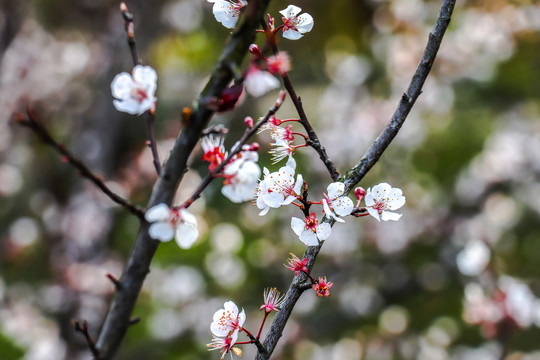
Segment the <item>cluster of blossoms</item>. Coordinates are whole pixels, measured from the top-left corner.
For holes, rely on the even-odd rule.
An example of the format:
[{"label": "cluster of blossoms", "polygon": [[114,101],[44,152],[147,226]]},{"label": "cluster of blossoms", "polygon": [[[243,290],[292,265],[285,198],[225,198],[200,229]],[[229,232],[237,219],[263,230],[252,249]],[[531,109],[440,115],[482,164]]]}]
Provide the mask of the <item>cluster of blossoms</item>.
[{"label": "cluster of blossoms", "polygon": [[[264,302],[259,309],[264,311],[264,317],[257,335],[255,338],[249,331],[243,327],[246,319],[245,310],[239,312],[238,307],[233,301],[228,301],[224,303],[224,308],[219,310],[214,313],[212,322],[210,328],[212,335],[212,340],[207,346],[209,351],[216,350],[220,350],[222,355],[221,360],[230,351],[236,355],[241,356],[242,352],[239,348],[233,346],[236,344],[242,344],[251,343],[259,340],[261,332],[267,317],[273,311],[278,312],[285,300],[285,297],[281,295],[275,288],[270,288],[264,290]],[[240,331],[244,331],[252,340],[244,342],[238,342],[238,336]]]},{"label": "cluster of blossoms", "polygon": [[301,260],[294,254],[290,253],[291,257],[287,261],[286,267],[290,270],[295,272],[295,276],[298,276],[302,271],[308,276],[312,283],[312,288],[316,293],[318,297],[330,297],[330,289],[333,285],[333,283],[328,281],[326,277],[319,277],[318,280],[314,279],[309,273],[307,265],[309,259],[305,258]]}]

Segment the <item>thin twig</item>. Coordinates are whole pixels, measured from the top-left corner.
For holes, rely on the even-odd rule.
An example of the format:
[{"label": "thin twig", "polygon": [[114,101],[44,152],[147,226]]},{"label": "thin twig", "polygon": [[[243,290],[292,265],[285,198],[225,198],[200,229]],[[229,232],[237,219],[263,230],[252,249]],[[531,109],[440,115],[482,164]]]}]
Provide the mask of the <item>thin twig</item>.
[{"label": "thin twig", "polygon": [[[138,59],[134,30],[133,15],[129,11],[126,4],[123,1],[120,5],[120,10],[124,20],[125,29],[127,37],[127,42],[131,53],[134,66],[139,65],[139,57]],[[148,146],[151,150],[153,158],[153,164],[159,177],[161,174],[161,164],[158,151],[154,128],[155,115],[154,110],[148,110],[145,114],[145,118],[147,126],[149,139]]]},{"label": "thin twig", "polygon": [[67,150],[65,146],[57,142],[50,134],[42,123],[38,114],[33,108],[27,108],[27,117],[20,113],[16,116],[15,120],[19,125],[27,127],[34,131],[41,139],[45,143],[53,148],[59,153],[60,153],[65,161],[75,167],[79,171],[80,175],[88,179],[92,182],[106,195],[114,202],[120,205],[141,219],[144,217],[144,210],[116,194],[108,187],[105,184],[100,177],[96,175],[85,165],[83,161],[79,159],[69,151]]},{"label": "thin twig", "polygon": [[[429,38],[424,54],[407,92],[403,97],[387,128],[383,132],[375,141],[361,161],[344,175],[342,177],[346,185],[346,193],[351,190],[365,175],[370,168],[374,165],[396,135],[421,92],[422,86],[430,70],[450,20],[456,0],[444,0],[433,30]],[[300,276],[295,276],[287,292],[286,300],[274,319],[268,334],[264,342],[266,353],[259,352],[256,356],[256,360],[268,360],[272,354],[282,334],[283,330],[294,307],[300,296],[306,288],[300,285],[308,278],[303,272]],[[308,247],[304,256],[309,259],[307,266],[310,271],[323,244],[322,242],[317,246]]]},{"label": "thin twig", "polygon": [[[214,113],[208,106],[210,99],[219,98],[223,92],[234,78],[234,71],[230,68],[239,67],[248,52],[249,45],[253,42],[255,31],[266,11],[270,0],[250,0],[244,12],[243,19],[232,34],[219,59],[206,86],[201,93],[192,110],[185,111],[183,131],[178,136],[166,162],[148,203],[148,208],[160,203],[171,204],[177,189],[187,169],[187,161],[189,157],[200,138],[203,130],[207,125]],[[116,292],[98,337],[96,345],[104,360],[111,360],[117,351],[128,328],[133,308],[146,276],[149,271],[150,263],[160,242],[150,238],[148,234],[148,226],[147,222],[142,222],[135,241],[134,247],[121,276],[122,290]]]},{"label": "thin twig", "polygon": [[[334,164],[328,156],[325,148],[321,145],[320,141],[308,119],[302,104],[301,98],[297,95],[287,72],[281,74],[284,85],[296,109],[300,119],[300,122],[306,131],[308,136],[307,144],[315,150],[326,167],[333,181],[337,181],[340,175]],[[274,38],[276,34],[269,30],[268,26],[264,20],[261,24],[267,36],[268,42],[272,48],[273,53],[277,54],[279,50],[278,50],[276,42]]]},{"label": "thin twig", "polygon": [[224,161],[213,169],[203,180],[191,196],[180,206],[183,208],[187,208],[196,200],[200,197],[205,188],[209,185],[231,160],[232,158],[242,150],[242,146],[246,144],[247,140],[257,132],[259,128],[267,122],[280,108],[285,98],[286,94],[283,90],[279,95],[278,98],[274,104],[267,112],[264,117],[260,120],[251,128],[247,128],[242,137],[235,144],[233,149]]},{"label": "thin twig", "polygon": [[95,343],[93,339],[89,333],[87,321],[83,321],[82,326],[78,321],[74,321],[74,323],[73,323],[75,331],[79,332],[85,337],[88,347],[94,358],[94,360],[102,360],[102,359],[98,350],[95,345]]}]

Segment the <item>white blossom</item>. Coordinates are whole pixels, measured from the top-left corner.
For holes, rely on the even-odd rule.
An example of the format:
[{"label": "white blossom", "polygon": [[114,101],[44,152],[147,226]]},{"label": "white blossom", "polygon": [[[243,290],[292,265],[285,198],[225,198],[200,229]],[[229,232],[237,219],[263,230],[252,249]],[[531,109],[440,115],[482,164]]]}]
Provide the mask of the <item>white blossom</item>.
[{"label": "white blossom", "polygon": [[222,188],[222,194],[232,201],[232,202],[239,203],[253,199],[255,196],[261,171],[259,165],[255,162],[259,159],[257,153],[253,151],[241,151],[240,156],[226,165],[223,172],[226,179]]},{"label": "white blossom", "polygon": [[275,77],[267,71],[259,69],[256,66],[252,66],[245,76],[244,85],[247,92],[251,95],[255,97],[259,97],[264,95],[268,92],[272,90],[280,87],[280,81]]},{"label": "white blossom", "polygon": [[151,223],[148,231],[151,238],[165,242],[169,241],[174,237],[180,247],[186,249],[190,248],[198,237],[198,232],[196,218],[185,209],[170,209],[166,204],[162,203],[151,207],[145,214],[145,220]]},{"label": "white blossom", "polygon": [[224,303],[224,309],[217,310],[213,316],[213,321],[210,326],[212,334],[218,337],[232,337],[233,339],[232,343],[235,343],[239,332],[246,319],[245,313],[243,309],[240,313],[237,306],[233,301],[228,301]]},{"label": "white blossom", "polygon": [[319,244],[319,240],[324,240],[328,238],[331,234],[331,226],[327,222],[319,224],[319,223],[315,215],[315,213],[311,213],[309,217],[307,217],[303,220],[299,218],[292,217],[291,222],[291,227],[293,230],[303,243],[309,246],[315,246]]},{"label": "white blossom", "polygon": [[157,75],[154,69],[148,66],[137,65],[133,69],[132,74],[125,72],[116,75],[111,84],[112,95],[116,98],[113,102],[116,109],[120,111],[138,115],[154,108],[156,98],[154,95],[157,85]]},{"label": "white blossom", "polygon": [[404,205],[406,200],[402,193],[401,189],[397,188],[392,188],[388,183],[381,183],[367,190],[365,198],[366,206],[368,213],[380,221],[381,219],[384,221],[391,220],[398,221],[402,215],[387,210],[396,210],[400,208]]},{"label": "white blossom", "polygon": [[227,28],[231,29],[235,27],[239,18],[242,8],[247,5],[247,0],[239,0],[235,1],[231,0],[207,0],[211,3],[214,3],[213,8],[213,13],[217,21]]},{"label": "white blossom", "polygon": [[344,222],[344,220],[337,217],[336,214],[339,216],[345,216],[349,215],[352,211],[354,207],[353,201],[344,194],[345,185],[341,182],[335,182],[330,184],[327,188],[328,196],[324,199],[322,201],[324,211],[327,216],[334,219],[339,222]]},{"label": "white blossom", "polygon": [[282,20],[284,24],[283,27],[283,37],[292,40],[296,40],[301,38],[303,34],[312,30],[314,23],[312,16],[309,14],[305,13],[299,16],[296,15],[301,11],[301,8],[293,5],[289,5],[288,7],[280,12],[283,16]]}]

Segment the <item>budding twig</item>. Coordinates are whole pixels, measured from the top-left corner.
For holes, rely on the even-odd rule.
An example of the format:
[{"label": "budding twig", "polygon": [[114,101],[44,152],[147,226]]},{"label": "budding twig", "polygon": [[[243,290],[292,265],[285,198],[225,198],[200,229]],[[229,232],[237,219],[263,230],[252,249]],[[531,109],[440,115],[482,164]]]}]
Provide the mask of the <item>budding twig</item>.
[{"label": "budding twig", "polygon": [[88,347],[94,358],[94,360],[101,360],[100,354],[97,348],[96,349],[95,343],[93,339],[89,333],[87,321],[83,321],[82,326],[78,321],[74,321],[73,323],[75,331],[79,332],[85,337]]},{"label": "budding twig", "polygon": [[[123,1],[120,5],[120,10],[124,20],[126,34],[127,36],[127,42],[131,53],[134,66],[139,65],[139,57],[138,59],[134,30],[133,15],[129,12],[126,4]],[[145,116],[149,138],[148,145],[151,150],[153,158],[153,164],[159,177],[161,174],[161,164],[157,147],[154,128],[155,114],[153,110],[146,111]]]},{"label": "budding twig", "polygon": [[38,113],[33,109],[28,106],[26,116],[22,114],[18,114],[15,119],[18,124],[29,128],[35,132],[41,139],[45,143],[60,153],[65,161],[79,170],[80,175],[88,179],[93,183],[106,195],[114,202],[122,206],[133,214],[142,219],[144,216],[144,211],[140,208],[112,191],[109,187],[107,187],[100,177],[96,175],[86,166],[84,162],[71,153],[65,146],[57,142],[51,135],[42,123]]}]

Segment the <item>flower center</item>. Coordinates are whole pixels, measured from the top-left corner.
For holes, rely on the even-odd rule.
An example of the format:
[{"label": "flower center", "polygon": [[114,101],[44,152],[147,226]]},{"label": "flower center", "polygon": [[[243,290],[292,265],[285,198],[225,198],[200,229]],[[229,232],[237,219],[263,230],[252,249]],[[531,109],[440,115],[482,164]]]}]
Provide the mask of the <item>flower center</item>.
[{"label": "flower center", "polygon": [[144,89],[141,88],[137,86],[138,87],[133,88],[131,92],[131,95],[133,99],[139,103],[141,103],[148,98],[148,96]]}]

